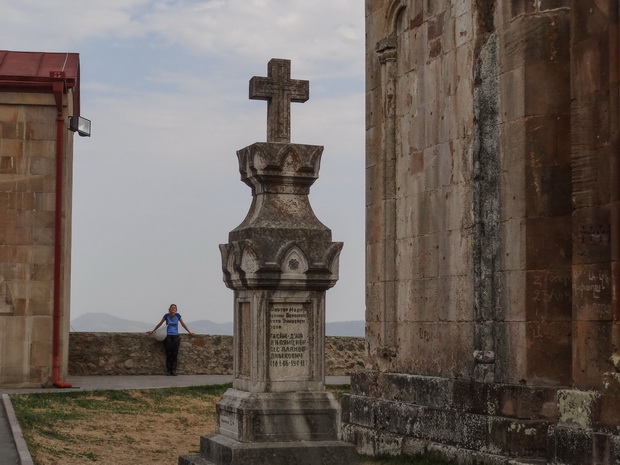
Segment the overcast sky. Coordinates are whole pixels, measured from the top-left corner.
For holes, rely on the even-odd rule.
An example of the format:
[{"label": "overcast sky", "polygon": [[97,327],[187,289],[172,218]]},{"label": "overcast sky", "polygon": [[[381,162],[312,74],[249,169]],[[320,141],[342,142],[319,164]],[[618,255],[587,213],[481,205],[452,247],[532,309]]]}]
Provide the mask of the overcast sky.
[{"label": "overcast sky", "polygon": [[185,321],[204,319],[220,322],[232,321],[233,293],[223,283],[218,244],[228,242],[228,233],[244,219],[251,202],[250,188],[240,181],[236,151],[255,142],[266,140],[266,102],[248,99],[248,80],[253,76],[267,76],[267,63],[272,57],[292,60],[292,78],[310,80],[310,101],[292,104],[292,142],[325,146],[318,180],[311,189],[310,201],[319,220],[332,229],[333,240],[344,242],[338,284],[327,293],[327,322],[364,319],[364,4],[359,0],[0,0],[0,49],[30,51],[80,53],[82,116],[92,120],[92,138],[75,138],[74,163],[71,319],[89,312],[105,312],[133,320],[157,322],[170,303],[177,303]]}]

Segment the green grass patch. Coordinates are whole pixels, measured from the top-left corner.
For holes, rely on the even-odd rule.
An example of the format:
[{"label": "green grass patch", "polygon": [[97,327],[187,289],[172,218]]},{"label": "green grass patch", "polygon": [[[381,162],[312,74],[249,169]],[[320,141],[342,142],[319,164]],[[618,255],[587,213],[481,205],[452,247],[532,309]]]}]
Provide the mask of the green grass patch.
[{"label": "green grass patch", "polygon": [[332,393],[338,402],[340,403],[342,400],[343,395],[346,394],[350,393],[351,388],[349,384],[343,384],[341,385],[326,385],[326,390],[327,390]]},{"label": "green grass patch", "polygon": [[141,391],[149,394],[147,396],[153,400],[162,401],[172,396],[179,397],[195,398],[204,397],[220,397],[230,388],[232,388],[232,383],[227,383],[225,384],[214,385],[196,386],[184,387],[176,388],[178,387],[155,389]]}]

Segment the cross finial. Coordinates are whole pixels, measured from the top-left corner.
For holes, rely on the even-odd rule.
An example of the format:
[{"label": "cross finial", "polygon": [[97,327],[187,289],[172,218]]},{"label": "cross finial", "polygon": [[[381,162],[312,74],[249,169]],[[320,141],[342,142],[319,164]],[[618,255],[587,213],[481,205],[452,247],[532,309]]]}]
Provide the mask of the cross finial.
[{"label": "cross finial", "polygon": [[268,100],[267,133],[267,142],[290,142],[290,102],[306,102],[309,97],[309,80],[290,80],[290,60],[273,58],[268,62],[268,77],[259,77],[255,76],[251,78],[249,88],[249,99]]}]

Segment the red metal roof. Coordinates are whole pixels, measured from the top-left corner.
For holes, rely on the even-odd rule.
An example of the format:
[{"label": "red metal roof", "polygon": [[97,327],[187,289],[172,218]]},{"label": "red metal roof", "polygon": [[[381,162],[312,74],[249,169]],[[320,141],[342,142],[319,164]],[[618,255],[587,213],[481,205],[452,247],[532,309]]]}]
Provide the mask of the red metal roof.
[{"label": "red metal roof", "polygon": [[74,116],[79,116],[80,103],[79,90],[79,53],[71,53],[23,52],[0,50],[0,92],[51,92],[51,84],[53,79],[50,73],[55,72],[60,72],[64,73],[65,88],[74,88]]}]

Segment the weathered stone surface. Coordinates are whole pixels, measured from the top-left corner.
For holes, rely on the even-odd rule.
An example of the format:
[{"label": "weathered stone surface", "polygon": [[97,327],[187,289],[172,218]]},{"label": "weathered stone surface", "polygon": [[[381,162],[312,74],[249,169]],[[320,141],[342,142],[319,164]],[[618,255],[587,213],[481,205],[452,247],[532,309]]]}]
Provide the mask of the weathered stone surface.
[{"label": "weathered stone surface", "polygon": [[290,142],[290,102],[306,102],[309,97],[309,81],[294,80],[290,79],[290,61],[282,59],[271,59],[268,65],[268,77],[253,77],[250,81],[249,99],[268,100],[267,131],[267,142]]},{"label": "weathered stone surface", "polygon": [[597,433],[590,430],[577,429],[557,427],[551,427],[549,433],[549,438],[547,462],[553,464],[611,464],[620,463],[620,437],[602,433]]},{"label": "weathered stone surface", "polygon": [[218,422],[216,432],[240,442],[274,442],[289,441],[293,438],[298,441],[334,441],[340,439],[340,409],[332,394],[325,392],[262,393],[258,394],[230,389],[223,396],[217,407]]},{"label": "weathered stone surface", "polygon": [[[79,376],[116,375],[150,375],[163,373],[165,365],[165,353],[161,343],[142,333],[101,333],[71,332],[69,342],[69,374]],[[179,355],[179,374],[233,374],[233,361],[232,357],[233,341],[232,336],[211,335],[199,335],[193,338],[186,335],[181,335],[182,340]],[[363,367],[364,338],[340,337],[327,336],[325,343],[325,365],[326,375],[345,375]]]},{"label": "weathered stone surface", "polygon": [[[57,119],[59,110],[65,122],[74,113],[73,105],[78,103],[79,76],[73,75],[79,68],[79,57],[75,54],[2,51],[0,79],[0,387],[37,387],[49,381],[53,373],[53,347],[59,348],[57,360],[58,378],[67,375],[69,319],[69,287],[71,268],[71,206],[73,149],[72,134],[67,128],[62,132],[63,143],[57,145]],[[66,69],[63,87],[57,103],[53,93],[49,66]],[[59,312],[56,342],[54,346],[53,317],[55,304]],[[57,171],[57,155],[62,157],[62,181]],[[57,204],[63,208],[56,234]],[[55,249],[59,252],[55,277]],[[56,202],[57,193],[61,195],[60,204]],[[59,286],[54,290],[55,280]]]},{"label": "weathered stone surface", "polygon": [[[509,463],[495,454],[543,462],[548,455],[557,463],[614,463],[614,445],[619,433],[617,378],[611,370],[619,371],[619,260],[618,97],[618,7],[607,2],[594,4],[585,0],[439,1],[381,0],[366,2],[367,154],[367,372],[354,375],[353,395],[345,401],[345,431],[361,452],[411,455],[428,449],[462,463]],[[546,425],[553,425],[552,441],[546,442]],[[451,414],[454,432],[444,417]]]},{"label": "weathered stone surface", "polygon": [[[343,402],[343,421],[346,429],[351,425],[364,427],[367,435],[373,435],[372,430],[377,430],[377,436],[387,433],[401,437],[405,441],[413,438],[435,444],[448,444],[456,447],[515,457],[534,457],[544,455],[547,429],[557,417],[555,406],[555,388],[532,388],[527,386],[480,383],[468,381],[400,374],[379,374],[372,372],[359,372],[352,376],[352,396],[346,396]],[[360,452],[365,446],[355,441]]]}]

